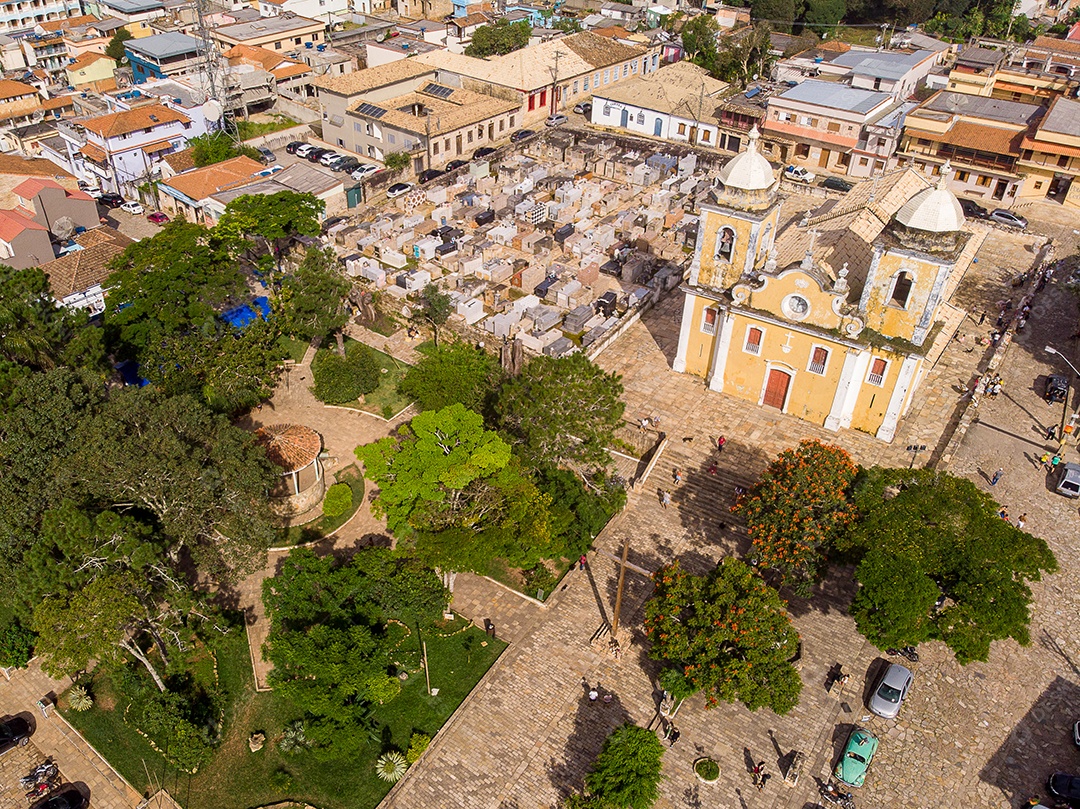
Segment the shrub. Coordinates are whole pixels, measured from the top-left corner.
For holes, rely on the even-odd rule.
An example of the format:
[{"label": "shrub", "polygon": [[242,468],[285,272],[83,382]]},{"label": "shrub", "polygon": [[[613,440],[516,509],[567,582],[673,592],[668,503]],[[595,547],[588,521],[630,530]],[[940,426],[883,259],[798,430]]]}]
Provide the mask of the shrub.
[{"label": "shrub", "polygon": [[21,668],[26,666],[32,656],[36,634],[17,623],[12,623],[0,629],[0,667],[12,667]]},{"label": "shrub", "polygon": [[431,738],[425,734],[419,733],[414,733],[411,735],[409,747],[406,753],[406,760],[407,764],[411,765],[417,761],[430,744]]},{"label": "shrub", "polygon": [[292,788],[294,783],[292,774],[285,768],[279,767],[271,774],[270,779],[271,785],[278,793],[288,793]]},{"label": "shrub", "polygon": [[168,759],[186,772],[195,772],[212,754],[212,744],[203,717],[199,716],[200,708],[205,713],[208,705],[199,706],[193,703],[183,694],[169,691],[162,693],[147,689],[132,703],[127,719],[149,736],[163,749],[168,751]]},{"label": "shrub", "polygon": [[711,759],[703,758],[694,763],[694,767],[696,774],[706,781],[713,781],[718,778],[720,772],[718,763]]},{"label": "shrub", "polygon": [[405,758],[399,751],[390,751],[380,756],[377,760],[375,769],[377,776],[381,779],[390,783],[395,783],[401,779],[404,775],[408,766]]},{"label": "shrub", "polygon": [[384,164],[389,171],[399,171],[408,167],[411,161],[407,152],[394,152],[384,155]]},{"label": "shrub", "polygon": [[353,506],[351,486],[345,483],[336,483],[330,487],[325,496],[323,504],[323,514],[329,517],[337,517],[343,515]]},{"label": "shrub", "polygon": [[68,693],[68,703],[71,710],[78,712],[83,712],[90,709],[93,705],[93,699],[84,685],[73,685]]},{"label": "shrub", "polygon": [[530,594],[540,590],[549,593],[557,582],[556,577],[545,564],[541,563],[524,572],[525,589]]},{"label": "shrub", "polygon": [[314,387],[312,392],[319,400],[329,404],[346,404],[354,402],[361,396],[372,392],[378,387],[380,380],[380,367],[373,352],[363,344],[351,343],[346,350],[346,356],[342,357],[334,351],[321,351],[313,364]]},{"label": "shrub", "polygon": [[302,752],[311,747],[311,742],[307,739],[305,731],[303,720],[295,720],[283,729],[282,739],[279,741],[278,746],[282,753],[288,754]]}]

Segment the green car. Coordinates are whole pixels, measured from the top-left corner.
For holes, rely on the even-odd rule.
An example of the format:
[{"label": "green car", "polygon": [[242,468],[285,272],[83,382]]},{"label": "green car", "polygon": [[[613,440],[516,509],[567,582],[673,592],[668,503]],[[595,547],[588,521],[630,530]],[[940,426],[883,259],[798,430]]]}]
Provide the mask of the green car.
[{"label": "green car", "polygon": [[878,739],[872,734],[861,728],[856,728],[850,735],[841,758],[834,770],[834,775],[836,779],[850,786],[859,787],[864,784],[865,777],[878,747]]}]

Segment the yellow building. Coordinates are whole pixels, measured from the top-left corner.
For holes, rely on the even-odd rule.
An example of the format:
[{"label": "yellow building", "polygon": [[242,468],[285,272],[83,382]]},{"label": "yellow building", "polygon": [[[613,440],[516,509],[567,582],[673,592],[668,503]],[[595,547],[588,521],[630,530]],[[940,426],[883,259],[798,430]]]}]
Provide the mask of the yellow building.
[{"label": "yellow building", "polygon": [[783,227],[775,172],[758,150],[758,132],[754,129],[746,149],[719,171],[713,203],[702,205],[695,254],[687,284],[675,370],[703,377],[711,388],[835,429],[854,428],[891,442],[927,366],[927,357],[943,349],[963,314],[946,303],[977,246],[963,229],[964,217],[957,198],[947,189],[948,165],[935,187],[913,170],[898,170],[861,183],[841,200],[832,201]]}]

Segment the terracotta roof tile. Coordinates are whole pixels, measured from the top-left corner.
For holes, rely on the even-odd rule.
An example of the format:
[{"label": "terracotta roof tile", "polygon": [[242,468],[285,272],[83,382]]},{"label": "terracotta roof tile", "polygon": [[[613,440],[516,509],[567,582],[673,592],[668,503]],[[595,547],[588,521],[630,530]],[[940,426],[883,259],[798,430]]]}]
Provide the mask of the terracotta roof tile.
[{"label": "terracotta roof tile", "polygon": [[21,233],[26,230],[35,230],[46,231],[46,228],[29,218],[13,210],[0,210],[0,239],[9,243]]},{"label": "terracotta roof tile", "polygon": [[264,168],[260,163],[244,155],[220,163],[182,173],[161,183],[196,201],[204,199],[217,192],[231,188],[251,180],[254,175]]},{"label": "terracotta roof tile", "polygon": [[263,446],[270,461],[287,473],[303,469],[316,459],[322,447],[321,436],[314,430],[303,425],[279,424],[262,427],[256,431],[256,439]]},{"label": "terracotta roof tile", "polygon": [[43,30],[49,32],[54,32],[69,28],[92,24],[98,22],[98,18],[91,15],[84,15],[80,16],[72,17],[57,20],[53,20],[39,23],[39,27]]},{"label": "terracotta roof tile", "polygon": [[0,79],[0,100],[5,100],[12,99],[27,95],[38,95],[38,91],[32,86],[17,81],[5,79]]},{"label": "terracotta roof tile", "polygon": [[104,150],[92,143],[87,143],[78,150],[87,158],[97,163],[104,163],[108,156]]},{"label": "terracotta roof tile", "polygon": [[0,175],[4,174],[30,176],[49,177],[63,179],[74,179],[73,175],[50,161],[42,158],[26,158],[19,155],[0,154]]},{"label": "terracotta roof tile", "polygon": [[184,172],[195,167],[193,151],[190,147],[164,156],[163,161],[169,165],[176,174]]},{"label": "terracotta roof tile", "polygon": [[74,241],[84,248],[41,265],[41,269],[48,277],[52,294],[58,300],[105,282],[111,272],[109,265],[116,256],[120,255],[127,246],[134,242],[110,227],[102,227],[77,235]]},{"label": "terracotta roof tile", "polygon": [[356,95],[380,87],[392,84],[435,72],[436,68],[430,65],[421,63],[414,58],[409,58],[346,74],[332,77],[327,76],[319,79],[313,84],[319,88],[347,96]]},{"label": "terracotta roof tile", "polygon": [[106,138],[114,137],[163,124],[177,121],[182,122],[189,122],[189,117],[178,111],[160,104],[151,104],[130,110],[113,113],[93,118],[83,122],[84,128]]},{"label": "terracotta roof tile", "polygon": [[101,60],[107,60],[115,65],[115,61],[106,55],[93,52],[85,52],[77,57],[72,63],[67,66],[67,70],[72,71],[76,71]]}]

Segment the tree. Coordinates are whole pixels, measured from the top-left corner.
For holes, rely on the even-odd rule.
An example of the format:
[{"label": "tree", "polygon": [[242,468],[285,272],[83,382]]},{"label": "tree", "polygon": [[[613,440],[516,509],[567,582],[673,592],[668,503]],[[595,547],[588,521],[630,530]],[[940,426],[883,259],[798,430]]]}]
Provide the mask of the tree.
[{"label": "tree", "polygon": [[323,250],[309,248],[297,269],[283,279],[279,298],[284,321],[283,329],[290,334],[304,340],[321,339],[341,329],[348,321],[348,312],[343,302],[350,289],[350,283],[342,276],[336,253],[330,248]]},{"label": "tree", "polygon": [[936,638],[950,646],[960,664],[987,660],[992,641],[1011,638],[1023,645],[1029,644],[1030,607],[1033,597],[1028,583],[1057,570],[1057,562],[1047,544],[998,517],[998,505],[968,480],[926,470],[874,469],[862,475],[854,492],[859,521],[842,546],[862,555],[856,573],[860,586],[851,608],[860,632],[880,648],[913,644]]},{"label": "tree", "polygon": [[428,284],[421,294],[418,308],[414,315],[417,319],[426,320],[432,327],[435,346],[438,346],[438,333],[439,326],[444,325],[453,311],[453,304],[450,296],[440,290],[432,284]]},{"label": "tree", "polygon": [[419,363],[409,368],[399,385],[401,392],[415,400],[420,410],[438,410],[455,403],[460,403],[470,410],[481,413],[488,411],[493,397],[502,377],[501,367],[497,359],[487,352],[464,343],[423,350]]},{"label": "tree", "polygon": [[846,452],[840,448],[805,439],[797,448],[786,450],[768,467],[752,490],[738,502],[733,511],[745,519],[752,542],[751,554],[761,568],[779,571],[783,583],[795,587],[797,592],[804,593],[819,579],[828,554],[836,541],[854,522],[855,510],[848,500],[849,489],[857,472],[856,466]]},{"label": "tree", "polygon": [[584,30],[580,22],[574,18],[562,17],[551,24],[553,29],[562,31],[568,34],[576,33]]},{"label": "tree", "polygon": [[105,49],[105,55],[117,62],[123,62],[126,57],[124,43],[133,38],[133,34],[124,27],[121,27],[116,30]]},{"label": "tree", "polygon": [[585,781],[589,797],[597,799],[600,805],[622,809],[649,809],[659,797],[659,785],[663,778],[662,771],[663,746],[653,731],[627,723],[613,731],[607,738]]},{"label": "tree", "polygon": [[846,5],[845,0],[807,0],[804,16],[804,21],[808,27],[822,35],[831,32],[836,24],[843,18],[846,12]]},{"label": "tree", "polygon": [[362,343],[351,342],[344,357],[326,349],[317,354],[312,370],[315,384],[312,390],[318,400],[331,404],[345,404],[354,402],[361,396],[372,392],[378,387],[380,380],[380,367],[373,351]]},{"label": "tree", "polygon": [[730,556],[706,576],[691,576],[676,562],[654,573],[655,592],[646,604],[644,627],[652,646],[649,657],[665,662],[685,683],[685,692],[704,691],[707,708],[715,707],[719,701],[740,701],[753,711],[765,706],[779,714],[786,714],[797,704],[802,685],[797,671],[789,661],[799,652],[799,638],[780,598],[749,565]]},{"label": "tree", "polygon": [[189,146],[192,150],[192,157],[196,167],[203,167],[225,161],[241,155],[258,160],[260,155],[256,149],[236,141],[226,132],[222,130],[217,130],[189,140]]},{"label": "tree", "polygon": [[625,406],[620,398],[623,390],[619,375],[605,372],[580,352],[558,358],[543,356],[533,358],[525,367],[519,377],[508,382],[499,394],[497,408],[501,425],[514,440],[525,458],[534,464],[574,462],[596,467],[605,467],[611,462],[606,448],[613,442],[615,430],[621,425]]},{"label": "tree", "polygon": [[493,23],[479,27],[473,33],[470,45],[465,50],[465,55],[483,58],[494,55],[505,55],[526,46],[530,40],[532,31],[530,23],[525,20],[513,23],[507,22],[503,17]]},{"label": "tree", "polygon": [[411,158],[407,152],[393,152],[385,155],[383,162],[387,169],[391,171],[400,171],[408,168],[411,162]]},{"label": "tree", "polygon": [[684,24],[681,31],[681,40],[683,47],[693,62],[710,71],[716,61],[718,52],[717,43],[717,36],[719,29],[719,25],[714,17],[706,15],[699,15]]},{"label": "tree", "polygon": [[282,191],[271,195],[243,195],[229,202],[214,231],[236,248],[252,251],[256,257],[271,256],[279,258],[290,240],[297,236],[317,236],[320,232],[320,220],[326,204],[312,194]]},{"label": "tree", "polygon": [[762,20],[767,22],[774,31],[790,33],[797,16],[796,0],[750,0],[751,15],[754,20]]},{"label": "tree", "polygon": [[715,65],[709,69],[714,77],[745,87],[755,76],[767,76],[773,58],[770,53],[771,49],[770,29],[767,24],[759,24],[732,37],[725,49],[718,55]]}]

